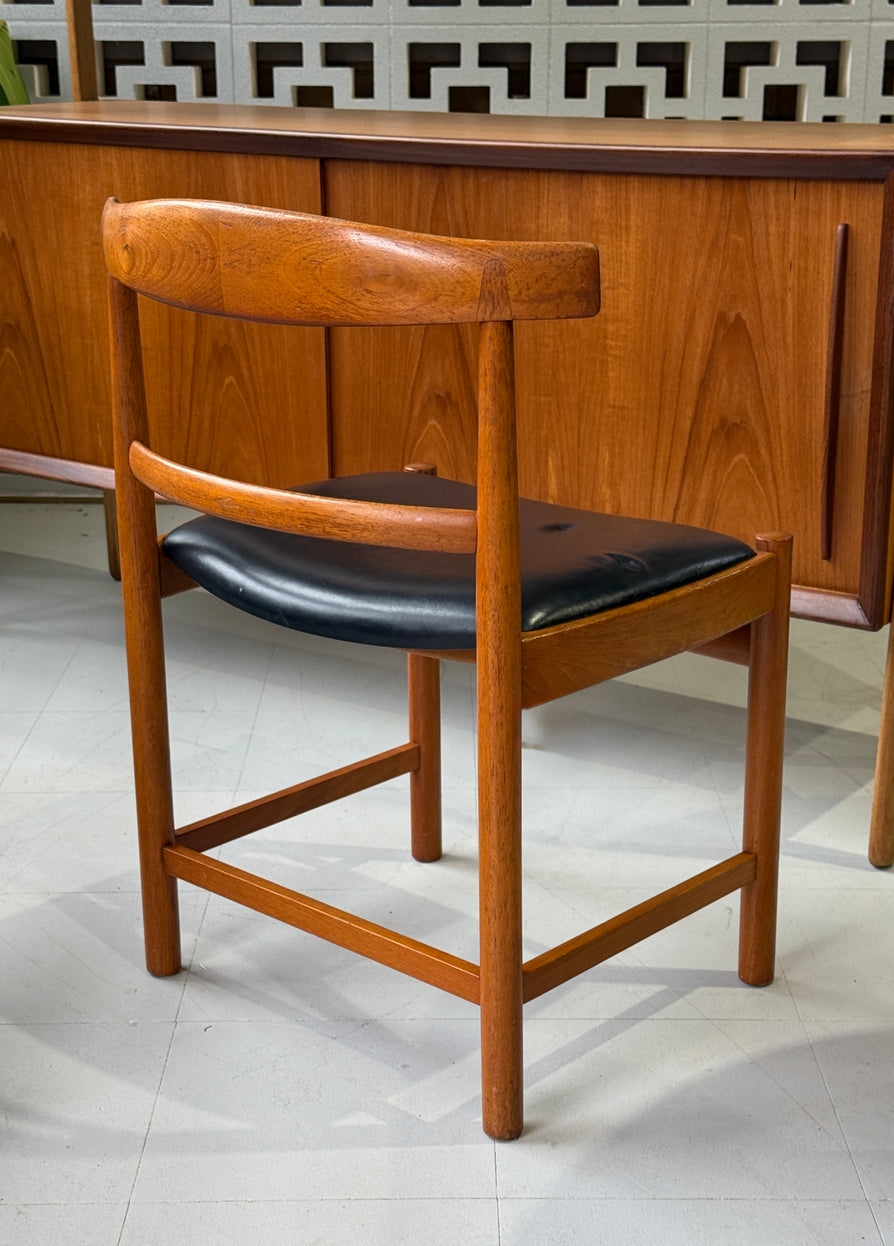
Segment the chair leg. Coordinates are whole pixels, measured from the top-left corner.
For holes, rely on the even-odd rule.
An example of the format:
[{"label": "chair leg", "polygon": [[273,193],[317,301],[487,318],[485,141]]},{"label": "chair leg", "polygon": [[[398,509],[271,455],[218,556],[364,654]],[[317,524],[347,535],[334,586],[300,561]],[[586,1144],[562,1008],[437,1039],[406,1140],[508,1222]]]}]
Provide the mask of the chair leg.
[{"label": "chair leg", "polygon": [[894,623],[889,628],[887,656],[877,757],[869,847],[869,861],[876,868],[887,868],[894,864]]},{"label": "chair leg", "polygon": [[[141,507],[135,503],[129,516],[127,501],[119,498],[124,517],[121,548],[124,573],[122,584],[129,686],[146,962],[149,972],[158,976],[171,976],[181,969],[181,958],[177,882],[165,869],[162,850],[175,839],[161,605],[155,537],[155,506],[152,497]],[[142,544],[138,534],[144,528]]]},{"label": "chair leg", "polygon": [[521,719],[520,690],[511,679],[491,690],[482,687],[482,666],[479,661],[478,734],[479,764],[480,1011],[481,1017],[483,1129],[490,1137],[504,1141],[518,1137],[523,1127],[522,1011],[523,1007],[522,946],[521,801]]},{"label": "chair leg", "polygon": [[781,799],[790,598],[791,537],[758,537],[756,548],[773,552],[777,559],[777,596],[774,610],[751,625],[751,656],[749,677],[748,730],[745,785],[743,850],[757,854],[757,872],[755,880],[741,890],[739,977],[755,987],[771,983],[775,970],[776,917]]},{"label": "chair leg", "polygon": [[[181,956],[177,881],[165,871],[162,854],[164,847],[175,840],[160,602],[156,602],[157,610],[145,607],[139,633],[127,647],[131,689],[131,707],[146,965],[150,973],[161,977],[175,974],[181,969]],[[151,623],[147,616],[154,612],[158,618]]]},{"label": "chair leg", "polygon": [[438,659],[410,653],[408,658],[409,723],[411,741],[419,745],[420,755],[419,769],[410,773],[411,828],[412,855],[417,861],[430,862],[440,859],[442,850],[441,821],[440,694],[440,665]]}]

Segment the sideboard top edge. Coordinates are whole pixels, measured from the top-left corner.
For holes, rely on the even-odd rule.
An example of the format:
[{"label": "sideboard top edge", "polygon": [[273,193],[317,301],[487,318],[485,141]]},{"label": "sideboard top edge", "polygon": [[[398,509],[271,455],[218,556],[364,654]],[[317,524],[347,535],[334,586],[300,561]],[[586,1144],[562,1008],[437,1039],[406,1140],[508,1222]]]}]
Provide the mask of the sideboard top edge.
[{"label": "sideboard top edge", "polygon": [[883,180],[894,170],[894,128],[881,125],[614,120],[574,118],[380,112],[225,105],[98,101],[90,103],[35,105],[0,110],[0,139],[336,159],[601,172]]}]

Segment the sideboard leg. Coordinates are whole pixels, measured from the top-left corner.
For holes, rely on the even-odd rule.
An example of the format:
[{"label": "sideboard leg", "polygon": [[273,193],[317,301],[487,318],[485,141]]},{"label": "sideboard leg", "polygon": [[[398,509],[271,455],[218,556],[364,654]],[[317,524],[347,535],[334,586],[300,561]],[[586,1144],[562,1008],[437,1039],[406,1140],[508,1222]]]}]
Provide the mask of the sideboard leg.
[{"label": "sideboard leg", "polygon": [[120,581],[121,577],[120,564],[118,527],[115,492],[111,490],[103,490],[103,498],[106,534],[109,572],[113,579]]},{"label": "sideboard leg", "polygon": [[869,861],[878,868],[886,868],[894,864],[894,624],[889,629],[887,655],[875,777],[875,784],[869,845]]}]

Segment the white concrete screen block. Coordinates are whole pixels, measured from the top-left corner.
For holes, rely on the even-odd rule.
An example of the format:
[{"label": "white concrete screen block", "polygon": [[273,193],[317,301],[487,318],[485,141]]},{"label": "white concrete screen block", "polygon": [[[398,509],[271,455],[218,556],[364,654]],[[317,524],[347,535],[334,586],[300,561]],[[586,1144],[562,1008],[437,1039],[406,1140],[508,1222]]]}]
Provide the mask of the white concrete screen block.
[{"label": "white concrete screen block", "polygon": [[[168,0],[100,1],[93,10],[101,94],[115,98],[151,98],[344,108],[666,118],[888,122],[894,114],[894,0]],[[34,101],[71,98],[63,0],[0,0],[0,14],[7,20],[24,79]]]}]

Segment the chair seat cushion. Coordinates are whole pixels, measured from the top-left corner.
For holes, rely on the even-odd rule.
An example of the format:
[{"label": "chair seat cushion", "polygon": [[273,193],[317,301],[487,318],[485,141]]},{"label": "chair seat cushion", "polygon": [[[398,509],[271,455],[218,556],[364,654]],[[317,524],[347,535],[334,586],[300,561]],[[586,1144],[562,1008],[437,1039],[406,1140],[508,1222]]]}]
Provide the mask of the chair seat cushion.
[{"label": "chair seat cushion", "polygon": [[[352,642],[402,648],[471,650],[475,645],[474,555],[412,551],[290,535],[206,516],[175,529],[162,544],[166,556],[201,586],[239,609],[292,629]],[[522,582],[522,631],[533,631],[642,600],[707,576],[754,556],[752,548],[733,538],[689,526],[602,514],[522,499],[520,503]],[[446,479],[409,472],[389,472],[334,479],[300,486],[302,492],[362,500],[457,508],[475,507],[475,487]]]}]

